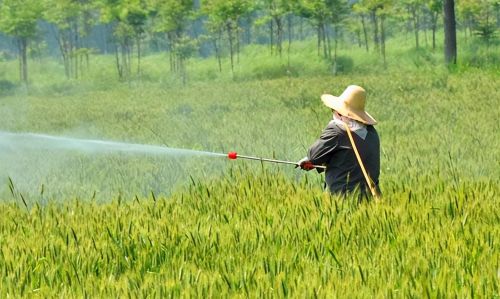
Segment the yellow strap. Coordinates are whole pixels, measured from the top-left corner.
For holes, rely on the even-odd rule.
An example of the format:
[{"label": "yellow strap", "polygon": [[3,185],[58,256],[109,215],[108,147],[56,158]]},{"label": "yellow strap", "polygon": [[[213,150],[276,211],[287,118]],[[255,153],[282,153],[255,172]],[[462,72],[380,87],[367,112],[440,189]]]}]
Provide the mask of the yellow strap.
[{"label": "yellow strap", "polygon": [[379,199],[379,195],[377,191],[374,183],[371,179],[366,171],[356,146],[350,130],[347,124],[344,121],[344,125],[348,134],[351,143],[357,159],[361,168],[367,183],[374,198],[377,200]]}]

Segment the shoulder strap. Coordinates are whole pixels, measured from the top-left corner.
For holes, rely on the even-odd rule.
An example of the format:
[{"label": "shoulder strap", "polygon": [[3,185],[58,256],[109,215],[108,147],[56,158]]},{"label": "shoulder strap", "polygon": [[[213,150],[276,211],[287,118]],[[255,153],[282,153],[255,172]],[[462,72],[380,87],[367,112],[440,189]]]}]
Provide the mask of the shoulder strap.
[{"label": "shoulder strap", "polygon": [[350,140],[352,146],[359,164],[361,168],[364,175],[366,181],[375,200],[378,200],[380,196],[376,188],[374,183],[371,179],[366,171],[366,170],[360,156],[356,146],[350,130],[347,124],[344,121],[344,125]]}]

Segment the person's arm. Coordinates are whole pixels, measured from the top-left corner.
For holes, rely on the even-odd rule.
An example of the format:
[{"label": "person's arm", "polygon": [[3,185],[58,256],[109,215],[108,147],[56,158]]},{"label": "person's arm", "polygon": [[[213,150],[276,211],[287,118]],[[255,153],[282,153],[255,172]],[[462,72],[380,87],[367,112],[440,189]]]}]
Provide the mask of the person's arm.
[{"label": "person's arm", "polygon": [[316,165],[328,164],[331,158],[332,153],[337,149],[338,145],[339,136],[339,132],[334,125],[328,125],[322,133],[319,139],[314,142],[309,149],[308,153],[308,157],[311,162]]}]

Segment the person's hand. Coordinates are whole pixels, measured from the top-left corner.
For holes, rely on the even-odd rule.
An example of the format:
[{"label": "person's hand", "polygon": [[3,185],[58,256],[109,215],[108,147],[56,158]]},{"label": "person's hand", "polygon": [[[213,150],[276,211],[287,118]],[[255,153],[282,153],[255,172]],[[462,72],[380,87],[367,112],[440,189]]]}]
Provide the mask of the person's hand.
[{"label": "person's hand", "polygon": [[299,167],[304,170],[309,171],[315,168],[313,164],[308,158],[309,157],[304,157],[304,158],[297,162],[297,166],[295,167]]}]

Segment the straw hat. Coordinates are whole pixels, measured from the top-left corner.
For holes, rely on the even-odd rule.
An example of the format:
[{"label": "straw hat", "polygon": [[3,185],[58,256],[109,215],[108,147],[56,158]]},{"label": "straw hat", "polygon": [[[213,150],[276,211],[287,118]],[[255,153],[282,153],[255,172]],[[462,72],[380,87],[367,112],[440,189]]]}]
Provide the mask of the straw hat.
[{"label": "straw hat", "polygon": [[322,94],[321,99],[326,106],[336,111],[340,114],[361,122],[368,125],[374,125],[378,123],[372,116],[365,112],[366,92],[361,86],[351,85],[346,88],[342,94],[338,97],[328,94]]}]

